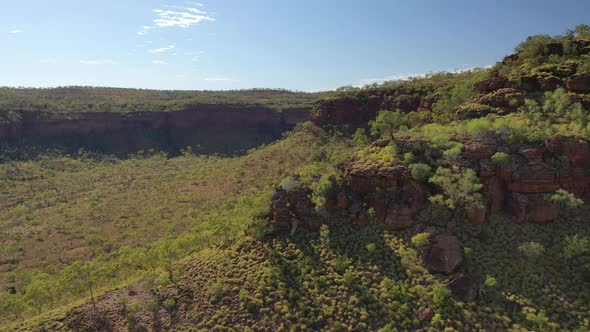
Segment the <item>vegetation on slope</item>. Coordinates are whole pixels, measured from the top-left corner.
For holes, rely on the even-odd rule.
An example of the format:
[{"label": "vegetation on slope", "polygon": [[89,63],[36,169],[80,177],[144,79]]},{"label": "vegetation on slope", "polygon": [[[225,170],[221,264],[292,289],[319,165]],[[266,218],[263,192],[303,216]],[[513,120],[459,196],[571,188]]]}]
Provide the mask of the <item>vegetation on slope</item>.
[{"label": "vegetation on slope", "polygon": [[13,88],[5,87],[0,89],[0,120],[4,117],[6,122],[18,116],[18,112],[27,111],[35,111],[72,117],[81,112],[124,112],[176,111],[185,109],[192,105],[206,104],[211,105],[238,105],[261,106],[279,110],[298,107],[311,107],[312,103],[322,96],[322,93],[307,93],[284,90],[262,89],[223,91],[173,91],[87,87],[63,87],[47,89],[43,88]]},{"label": "vegetation on slope", "polygon": [[[131,329],[231,330],[292,331],[318,330],[447,331],[505,330],[522,331],[586,330],[590,325],[589,308],[590,295],[581,266],[570,263],[572,240],[566,236],[577,232],[585,234],[587,242],[590,230],[581,215],[553,225],[514,225],[502,215],[497,215],[486,225],[457,224],[457,233],[465,245],[465,271],[483,283],[477,302],[463,302],[453,297],[443,286],[454,277],[431,273],[424,268],[419,257],[421,245],[411,237],[415,231],[392,232],[377,224],[361,227],[338,223],[315,234],[300,232],[290,236],[260,241],[245,239],[227,249],[204,251],[193,256],[183,264],[177,280],[156,286],[130,287],[104,296],[96,310],[89,305],[47,326],[54,330]],[[544,257],[519,255],[518,248],[528,243],[534,243],[544,249]],[[419,320],[419,314],[429,308],[435,312],[431,320]],[[587,243],[584,250],[590,250]]]},{"label": "vegetation on slope", "polygon": [[222,158],[211,156],[197,156],[187,153],[180,157],[168,159],[161,154],[134,157],[127,160],[86,158],[76,159],[66,156],[49,156],[27,162],[12,162],[0,165],[3,175],[0,182],[3,205],[0,214],[2,221],[2,288],[10,287],[15,294],[3,293],[3,319],[10,319],[45,310],[50,303],[68,301],[71,293],[76,297],[89,289],[70,289],[70,278],[81,273],[74,271],[76,262],[91,260],[83,267],[99,273],[91,278],[96,286],[113,285],[122,280],[158,268],[166,269],[171,262],[195,250],[212,245],[223,245],[242,235],[246,226],[266,212],[270,185],[310,164],[329,165],[337,162],[349,153],[350,146],[346,139],[327,136],[320,128],[306,124],[276,144],[257,149],[242,157]]}]

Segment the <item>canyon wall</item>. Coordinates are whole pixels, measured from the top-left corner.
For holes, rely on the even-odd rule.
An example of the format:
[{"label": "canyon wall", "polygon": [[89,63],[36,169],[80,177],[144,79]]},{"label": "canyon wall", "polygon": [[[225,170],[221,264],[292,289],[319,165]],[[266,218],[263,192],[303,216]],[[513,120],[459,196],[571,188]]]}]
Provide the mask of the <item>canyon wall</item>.
[{"label": "canyon wall", "polygon": [[292,128],[298,123],[306,121],[309,115],[309,108],[293,108],[277,111],[269,108],[252,106],[214,105],[195,105],[181,111],[167,112],[133,112],[127,113],[105,112],[90,112],[61,115],[50,114],[43,112],[20,112],[17,120],[0,122],[0,142],[5,146],[16,148],[32,147],[51,148],[59,148],[66,151],[76,151],[80,148],[121,155],[149,149],[164,150],[174,153],[188,146],[197,147],[200,152],[230,153],[239,150],[252,148],[279,138],[282,133]]}]

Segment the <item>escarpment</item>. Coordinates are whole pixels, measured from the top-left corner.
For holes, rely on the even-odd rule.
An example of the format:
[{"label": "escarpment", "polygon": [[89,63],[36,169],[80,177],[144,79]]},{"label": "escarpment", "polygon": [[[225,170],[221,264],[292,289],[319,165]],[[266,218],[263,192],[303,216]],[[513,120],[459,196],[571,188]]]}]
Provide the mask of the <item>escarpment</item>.
[{"label": "escarpment", "polygon": [[[547,197],[561,188],[588,201],[590,182],[590,143],[573,138],[559,136],[543,145],[522,144],[518,145],[502,144],[493,140],[477,140],[465,139],[461,157],[454,161],[454,165],[461,165],[475,170],[482,185],[483,207],[477,211],[467,211],[465,218],[470,223],[482,223],[491,215],[503,210],[511,215],[515,223],[548,223],[558,219],[562,208],[559,204],[550,201]],[[446,221],[437,219],[428,213],[429,197],[441,190],[430,183],[417,181],[412,175],[411,169],[406,164],[400,163],[392,165],[364,164],[355,155],[343,168],[342,182],[334,182],[333,187],[326,196],[325,212],[345,217],[354,223],[365,224],[369,215],[394,230],[403,230],[412,227],[417,220],[435,224]],[[273,223],[279,227],[290,226],[294,218],[306,228],[318,229],[318,216],[312,215],[314,205],[305,194],[310,188],[298,187],[292,191],[279,190],[275,202],[286,202],[271,205]],[[402,141],[394,142],[401,153],[411,152],[420,142]],[[502,165],[495,164],[490,157],[499,152],[507,154],[510,161]],[[427,152],[432,155],[441,155],[441,151],[432,150]]]},{"label": "escarpment", "polygon": [[209,105],[205,104],[191,106],[178,111],[109,112],[83,112],[72,114],[56,114],[40,111],[30,111],[12,112],[12,118],[0,122],[0,138],[5,145],[10,145],[22,149],[32,146],[59,148],[66,151],[76,151],[80,148],[106,153],[121,154],[134,153],[140,150],[155,149],[174,153],[191,145],[203,152],[219,152],[223,153],[252,148],[280,137],[282,133],[307,120],[310,110],[304,107],[288,108],[279,111],[266,107],[230,105]]}]

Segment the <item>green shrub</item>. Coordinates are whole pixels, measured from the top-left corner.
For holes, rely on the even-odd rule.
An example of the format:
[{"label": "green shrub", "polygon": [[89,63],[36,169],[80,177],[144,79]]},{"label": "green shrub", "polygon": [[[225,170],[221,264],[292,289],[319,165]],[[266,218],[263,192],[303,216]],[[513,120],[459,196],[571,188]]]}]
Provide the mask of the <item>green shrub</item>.
[{"label": "green shrub", "polygon": [[287,191],[293,190],[295,188],[301,185],[301,182],[293,177],[294,176],[290,176],[285,178],[280,182],[279,186],[283,189]]},{"label": "green shrub", "polygon": [[435,286],[433,290],[433,293],[432,297],[435,307],[441,309],[446,307],[451,294],[450,290],[442,286]]},{"label": "green shrub", "polygon": [[405,114],[398,111],[395,112],[391,111],[380,111],[377,116],[375,120],[370,122],[371,128],[371,134],[376,135],[380,135],[383,137],[393,140],[396,132],[403,128],[409,128],[413,124],[410,124]]},{"label": "green shrub", "polygon": [[352,138],[353,143],[357,146],[364,146],[369,145],[370,141],[364,128],[358,128],[353,135]]},{"label": "green shrub", "polygon": [[519,253],[526,257],[533,257],[531,258],[542,256],[545,251],[545,249],[543,245],[539,243],[535,242],[527,242],[520,244],[517,249]]},{"label": "green shrub", "polygon": [[421,183],[427,181],[432,174],[432,169],[429,165],[421,163],[417,163],[413,164],[410,164],[409,166],[413,179]]},{"label": "green shrub", "polygon": [[321,243],[325,245],[329,245],[330,241],[330,231],[329,226],[324,224],[320,227],[320,231],[319,234]]},{"label": "green shrub", "polygon": [[411,164],[414,162],[415,158],[414,154],[411,152],[405,152],[403,156],[403,160],[404,164],[410,165]]},{"label": "green shrub", "polygon": [[505,167],[510,165],[512,161],[512,157],[510,155],[503,152],[496,152],[491,158],[492,164],[498,167]]},{"label": "green shrub", "polygon": [[332,177],[326,175],[322,175],[319,180],[315,181],[310,185],[310,189],[312,190],[311,199],[315,206],[317,212],[324,214],[325,210],[326,196],[328,192],[334,185]]},{"label": "green shrub", "polygon": [[497,280],[493,277],[489,275],[487,275],[485,280],[483,284],[487,287],[490,288],[494,288],[497,284]]},{"label": "green shrub", "polygon": [[484,138],[489,135],[492,125],[491,121],[485,118],[477,118],[479,119],[466,120],[461,123],[458,128],[458,133],[475,138]]},{"label": "green shrub", "polygon": [[334,269],[337,273],[342,275],[350,265],[350,261],[349,258],[344,255],[339,255],[335,262]]},{"label": "green shrub", "polygon": [[366,245],[366,248],[369,253],[371,253],[375,252],[376,248],[376,245],[374,243],[370,243]]},{"label": "green shrub", "polygon": [[169,310],[173,309],[176,305],[176,303],[175,299],[171,298],[169,298],[163,301],[163,303],[164,307],[168,310]]},{"label": "green shrub", "polygon": [[216,300],[221,300],[225,295],[227,291],[226,286],[220,281],[216,281],[212,286],[211,290],[212,294]]},{"label": "green shrub", "polygon": [[590,238],[579,234],[572,236],[566,236],[565,243],[563,251],[565,257],[569,260],[585,255],[590,255]]},{"label": "green shrub", "polygon": [[462,152],[462,146],[458,145],[456,145],[448,149],[443,152],[443,156],[447,159],[452,160],[456,160],[461,156]]},{"label": "green shrub", "polygon": [[577,208],[584,204],[584,200],[577,198],[574,194],[570,193],[563,189],[558,189],[554,194],[549,197],[549,201],[560,204],[562,206],[568,208]]},{"label": "green shrub", "polygon": [[261,240],[272,233],[272,226],[268,220],[264,218],[254,218],[254,219],[249,228],[248,229],[248,233],[256,239]]},{"label": "green shrub", "polygon": [[482,208],[483,204],[483,199],[479,192],[483,186],[480,182],[478,177],[474,170],[470,169],[461,169],[454,165],[451,169],[447,168],[439,167],[436,172],[429,181],[441,187],[444,193],[436,195],[430,197],[431,202],[447,206],[451,209],[455,209],[459,207],[466,209]]},{"label": "green shrub", "polygon": [[429,243],[430,233],[418,233],[411,238],[411,242],[416,248],[421,250],[422,249]]}]

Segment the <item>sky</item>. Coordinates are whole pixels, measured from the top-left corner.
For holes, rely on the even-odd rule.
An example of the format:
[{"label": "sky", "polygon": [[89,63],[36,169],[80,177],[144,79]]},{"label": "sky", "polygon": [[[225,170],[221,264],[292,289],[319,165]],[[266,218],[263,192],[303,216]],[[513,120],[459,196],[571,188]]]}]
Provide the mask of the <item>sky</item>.
[{"label": "sky", "polygon": [[0,0],[0,86],[45,87],[76,85],[159,89],[214,90],[260,88],[282,88],[301,91],[328,90],[347,85],[357,85],[440,71],[451,71],[491,65],[512,52],[513,48],[528,36],[538,34],[560,34],[581,23],[590,24],[590,2],[586,0],[496,0],[492,1],[410,0],[194,0]]}]

